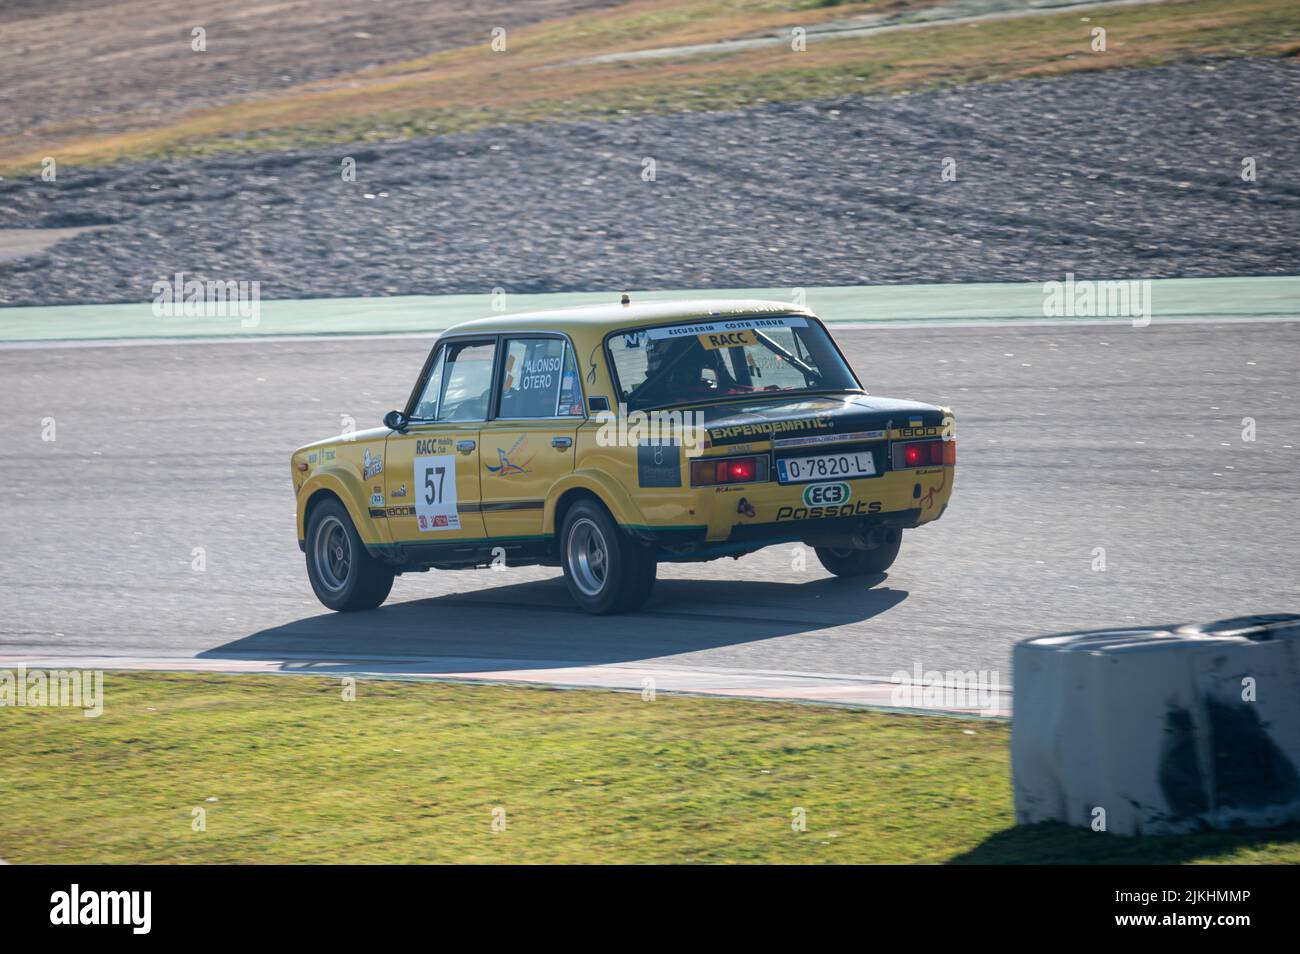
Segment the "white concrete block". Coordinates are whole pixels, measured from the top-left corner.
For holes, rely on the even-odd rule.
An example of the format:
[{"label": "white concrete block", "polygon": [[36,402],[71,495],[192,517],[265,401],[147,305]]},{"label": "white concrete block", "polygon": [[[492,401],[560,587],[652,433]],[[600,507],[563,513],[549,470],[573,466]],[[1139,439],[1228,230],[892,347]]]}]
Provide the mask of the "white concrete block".
[{"label": "white concrete block", "polygon": [[1012,765],[1017,821],[1025,824],[1046,821],[1094,827],[1098,809],[1104,810],[1105,830],[1122,834],[1173,834],[1202,828],[1269,827],[1300,819],[1300,615],[1248,617],[1170,630],[1151,628],[1042,636],[1023,641],[1015,647]]}]

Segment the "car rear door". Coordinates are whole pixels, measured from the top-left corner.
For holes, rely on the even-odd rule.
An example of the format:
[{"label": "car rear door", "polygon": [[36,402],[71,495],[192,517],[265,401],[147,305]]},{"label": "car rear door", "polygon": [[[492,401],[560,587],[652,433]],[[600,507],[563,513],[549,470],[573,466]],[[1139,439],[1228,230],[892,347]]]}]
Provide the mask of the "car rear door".
[{"label": "car rear door", "polygon": [[482,510],[487,531],[494,544],[508,541],[529,542],[542,536],[545,502],[553,485],[574,469],[576,431],[584,419],[584,406],[573,348],[564,335],[539,333],[503,337],[493,420],[482,428]]}]

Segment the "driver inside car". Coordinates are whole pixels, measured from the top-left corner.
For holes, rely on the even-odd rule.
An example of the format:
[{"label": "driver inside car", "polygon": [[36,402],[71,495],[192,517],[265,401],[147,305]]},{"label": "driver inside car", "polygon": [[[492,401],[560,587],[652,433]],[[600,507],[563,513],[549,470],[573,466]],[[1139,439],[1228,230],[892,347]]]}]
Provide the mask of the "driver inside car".
[{"label": "driver inside car", "polygon": [[[734,380],[717,358],[719,352],[703,349],[695,338],[674,340],[653,339],[647,343],[647,377],[638,390],[638,398],[673,403],[709,398],[720,391],[735,387]],[[704,378],[705,370],[711,371],[717,384],[712,384]]]}]

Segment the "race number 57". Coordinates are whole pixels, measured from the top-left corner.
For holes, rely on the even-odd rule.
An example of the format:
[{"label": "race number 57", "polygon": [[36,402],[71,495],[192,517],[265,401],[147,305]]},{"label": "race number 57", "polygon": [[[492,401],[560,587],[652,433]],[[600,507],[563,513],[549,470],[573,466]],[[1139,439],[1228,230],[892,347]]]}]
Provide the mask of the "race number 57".
[{"label": "race number 57", "polygon": [[432,506],[441,504],[445,486],[446,466],[439,465],[424,467],[425,495],[425,504]]},{"label": "race number 57", "polygon": [[451,454],[415,457],[413,475],[416,492],[415,508],[418,528],[423,532],[461,529],[457,508],[456,473],[456,460]]}]

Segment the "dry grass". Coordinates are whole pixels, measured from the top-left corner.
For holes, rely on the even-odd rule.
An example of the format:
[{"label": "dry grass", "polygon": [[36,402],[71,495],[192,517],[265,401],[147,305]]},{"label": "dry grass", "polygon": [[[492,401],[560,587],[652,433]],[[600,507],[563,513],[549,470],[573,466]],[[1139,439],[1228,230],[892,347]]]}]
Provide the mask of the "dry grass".
[{"label": "dry grass", "polygon": [[[1205,56],[1290,55],[1300,49],[1300,6],[1289,0],[1195,0],[920,29],[810,43],[806,52],[793,53],[786,44],[746,51],[616,63],[576,64],[572,61],[600,53],[712,41],[842,18],[885,5],[867,4],[797,9],[767,0],[674,3],[669,0],[638,0],[577,18],[550,21],[510,34],[508,52],[494,54],[487,45],[456,49],[247,102],[196,112],[158,127],[114,135],[77,136],[65,130],[37,150],[29,137],[0,140],[0,168],[33,170],[50,153],[69,163],[98,164],[129,158],[275,149],[304,145],[411,137],[515,122],[742,106],[853,93],[906,91],[950,84],[1055,75],[1074,71],[1143,66]],[[1108,50],[1100,54],[1090,50],[1090,30],[1099,24],[1108,30]]]}]

